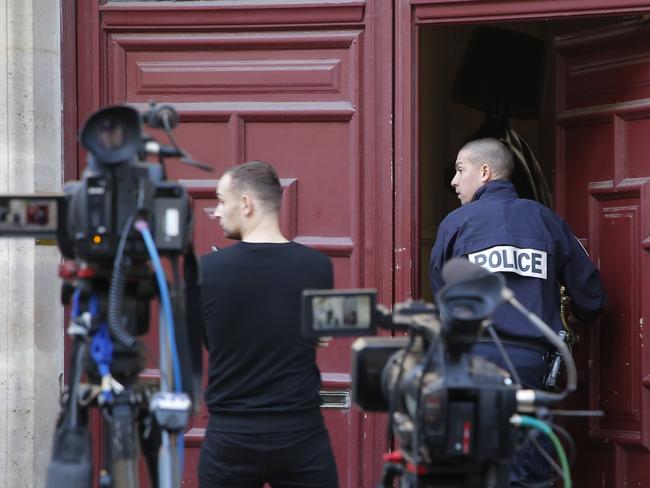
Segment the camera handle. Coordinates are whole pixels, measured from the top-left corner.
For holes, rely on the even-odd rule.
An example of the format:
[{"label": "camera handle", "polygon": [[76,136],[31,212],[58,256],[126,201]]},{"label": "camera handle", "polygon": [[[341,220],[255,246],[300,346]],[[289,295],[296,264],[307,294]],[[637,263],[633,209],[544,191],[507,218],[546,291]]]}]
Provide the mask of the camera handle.
[{"label": "camera handle", "polygon": [[209,172],[214,172],[214,167],[195,160],[184,150],[180,148],[173,134],[173,129],[178,125],[180,118],[177,112],[172,106],[168,105],[157,106],[155,102],[151,102],[149,110],[144,115],[144,120],[147,125],[152,128],[164,130],[168,137],[171,144],[170,146],[159,144],[157,141],[149,140],[145,142],[144,149],[147,154],[158,155],[162,166],[164,157],[180,157],[183,163]]}]

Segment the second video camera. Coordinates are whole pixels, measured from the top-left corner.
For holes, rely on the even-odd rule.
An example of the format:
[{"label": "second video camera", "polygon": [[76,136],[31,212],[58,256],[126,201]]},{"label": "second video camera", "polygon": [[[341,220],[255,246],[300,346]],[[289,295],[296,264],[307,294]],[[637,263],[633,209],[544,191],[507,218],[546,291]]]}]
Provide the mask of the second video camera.
[{"label": "second video camera", "polygon": [[510,374],[487,360],[469,353],[496,308],[501,303],[504,281],[501,275],[479,271],[465,260],[455,277],[452,263],[452,278],[437,297],[437,307],[421,302],[396,303],[391,314],[383,306],[376,306],[376,293],[371,290],[310,290],[303,293],[303,333],[312,337],[374,334],[377,327],[393,332],[395,336],[361,337],[352,344],[352,399],[363,411],[388,412],[390,427],[401,449],[386,457],[384,484],[392,487],[392,479],[398,476],[407,481],[402,486],[462,487],[508,486],[508,466],[516,445],[516,431],[510,420],[518,410],[530,405],[530,396],[511,380]]}]

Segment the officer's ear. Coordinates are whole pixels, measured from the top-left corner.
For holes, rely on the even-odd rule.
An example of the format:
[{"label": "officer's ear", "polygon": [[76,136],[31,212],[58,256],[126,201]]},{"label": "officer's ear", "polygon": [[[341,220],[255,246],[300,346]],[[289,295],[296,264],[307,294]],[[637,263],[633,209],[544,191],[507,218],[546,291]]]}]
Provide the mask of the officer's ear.
[{"label": "officer's ear", "polygon": [[482,164],[479,170],[482,182],[485,183],[489,181],[491,181],[492,177],[493,176],[491,167],[487,164]]}]

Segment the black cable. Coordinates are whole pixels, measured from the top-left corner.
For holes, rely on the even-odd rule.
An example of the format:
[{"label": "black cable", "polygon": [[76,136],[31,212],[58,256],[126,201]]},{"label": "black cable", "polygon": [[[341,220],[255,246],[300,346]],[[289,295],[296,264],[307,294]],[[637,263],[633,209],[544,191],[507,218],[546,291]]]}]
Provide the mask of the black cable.
[{"label": "black cable", "polygon": [[108,297],[108,326],[114,338],[121,344],[130,350],[137,343],[135,338],[129,334],[122,324],[122,318],[123,300],[127,274],[127,266],[123,259],[124,250],[126,245],[126,241],[133,225],[136,215],[135,210],[129,217],[123,228],[113,264],[113,271],[111,275],[111,279]]},{"label": "black cable", "polygon": [[544,421],[551,426],[553,430],[557,431],[562,437],[566,442],[568,449],[566,449],[569,453],[567,457],[570,467],[575,461],[576,452],[576,447],[572,437],[566,429],[557,424],[547,420]]},{"label": "black cable", "polygon": [[417,391],[416,405],[414,422],[415,426],[414,431],[414,442],[415,454],[413,459],[416,471],[414,488],[418,488],[419,484],[419,476],[417,473],[419,465],[420,455],[420,436],[422,424],[422,414],[421,410],[422,398],[422,394],[425,376],[433,357],[434,348],[440,348],[441,342],[436,340],[431,343],[425,353],[425,361],[423,365]]},{"label": "black cable", "polygon": [[[443,358],[440,374],[443,378],[445,374],[444,367],[444,351],[442,347],[442,343],[437,336],[429,345],[426,351],[424,351],[425,359],[422,369],[417,390],[416,391],[417,396],[416,401],[413,442],[414,446],[414,456],[413,461],[417,472],[420,458],[420,437],[422,417],[421,411],[422,397],[422,393],[426,374],[433,360],[435,348],[439,349],[439,356]],[[419,487],[419,476],[416,471],[414,478],[414,488]]]},{"label": "black cable", "polygon": [[176,149],[182,154],[181,161],[186,164],[196,167],[205,171],[212,172],[214,171],[214,168],[208,165],[195,160],[184,150],[179,147],[177,142],[173,134],[172,127],[167,113],[163,113],[162,118],[164,129],[167,134],[172,146]]},{"label": "black cable", "polygon": [[185,152],[180,149],[175,138],[173,134],[173,129],[170,122],[168,113],[162,113],[162,119],[164,130],[173,146],[181,152],[186,156]]},{"label": "black cable", "polygon": [[409,337],[409,341],[400,360],[398,372],[389,400],[388,422],[387,425],[387,436],[390,443],[393,439],[393,417],[396,407],[399,390],[399,383],[401,380],[404,370],[405,359],[410,352],[414,345],[415,337],[410,334]]},{"label": "black cable", "polygon": [[515,367],[509,355],[503,346],[503,344],[498,336],[491,323],[486,326],[486,330],[487,330],[505,362],[512,376],[516,383],[523,386],[521,380]]},{"label": "black cable", "polygon": [[529,440],[546,461],[550,466],[556,474],[547,480],[537,483],[526,483],[527,488],[537,487],[539,486],[541,488],[547,486],[551,483],[562,477],[562,469],[560,466],[537,440],[538,435],[532,435]]},{"label": "black cable", "polygon": [[[179,303],[179,301],[182,296],[182,281],[179,266],[179,261],[178,256],[174,255],[169,257],[170,266],[172,271],[171,298],[172,314],[178,314],[178,317],[174,319],[176,324],[175,331],[176,337],[172,338],[177,344],[179,351],[179,362],[181,357],[185,358],[189,357],[189,346],[179,344],[182,342],[179,338],[180,332],[184,333],[187,326],[185,319],[184,311]],[[179,363],[181,370],[181,390],[185,391],[184,385],[190,385],[191,381],[185,375],[190,373],[186,365]],[[191,391],[191,388],[187,387],[188,393]]]},{"label": "black cable", "polygon": [[597,417],[604,416],[604,412],[601,410],[576,410],[554,409],[549,409],[548,413],[552,415],[561,416],[584,417]]},{"label": "black cable", "polygon": [[[563,476],[562,469],[545,449],[537,442],[536,438],[539,433],[537,430],[529,432],[530,439],[529,439],[549,464],[556,473],[549,479],[534,483],[522,483],[523,488],[546,488],[562,478]],[[575,444],[570,434],[562,427],[554,423],[547,420],[544,420],[551,428],[559,433],[568,446],[569,455],[567,456],[569,460],[569,465],[573,465],[576,453]]]},{"label": "black cable", "polygon": [[534,390],[534,405],[544,405],[555,404],[560,401],[565,399],[568,394],[576,390],[577,386],[577,371],[574,360],[568,347],[564,340],[543,321],[536,315],[524,307],[516,298],[512,290],[505,287],[502,291],[503,298],[526,317],[544,336],[558,351],[564,359],[567,377],[566,384],[563,390],[556,393],[540,390]]}]

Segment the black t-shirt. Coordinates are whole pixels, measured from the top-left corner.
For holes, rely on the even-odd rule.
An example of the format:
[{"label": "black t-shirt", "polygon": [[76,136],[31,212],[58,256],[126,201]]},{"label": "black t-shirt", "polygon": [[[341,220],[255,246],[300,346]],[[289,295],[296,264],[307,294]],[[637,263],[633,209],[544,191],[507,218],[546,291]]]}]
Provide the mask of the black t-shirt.
[{"label": "black t-shirt", "polygon": [[210,428],[230,432],[278,432],[322,424],[319,393],[320,375],[316,362],[315,342],[302,338],[300,326],[301,293],[305,289],[331,288],[333,284],[332,263],[326,255],[296,243],[257,243],[239,242],[235,245],[205,255],[201,258],[203,315],[206,327],[206,338],[209,355],[209,381],[205,397],[210,414],[214,416]]}]

